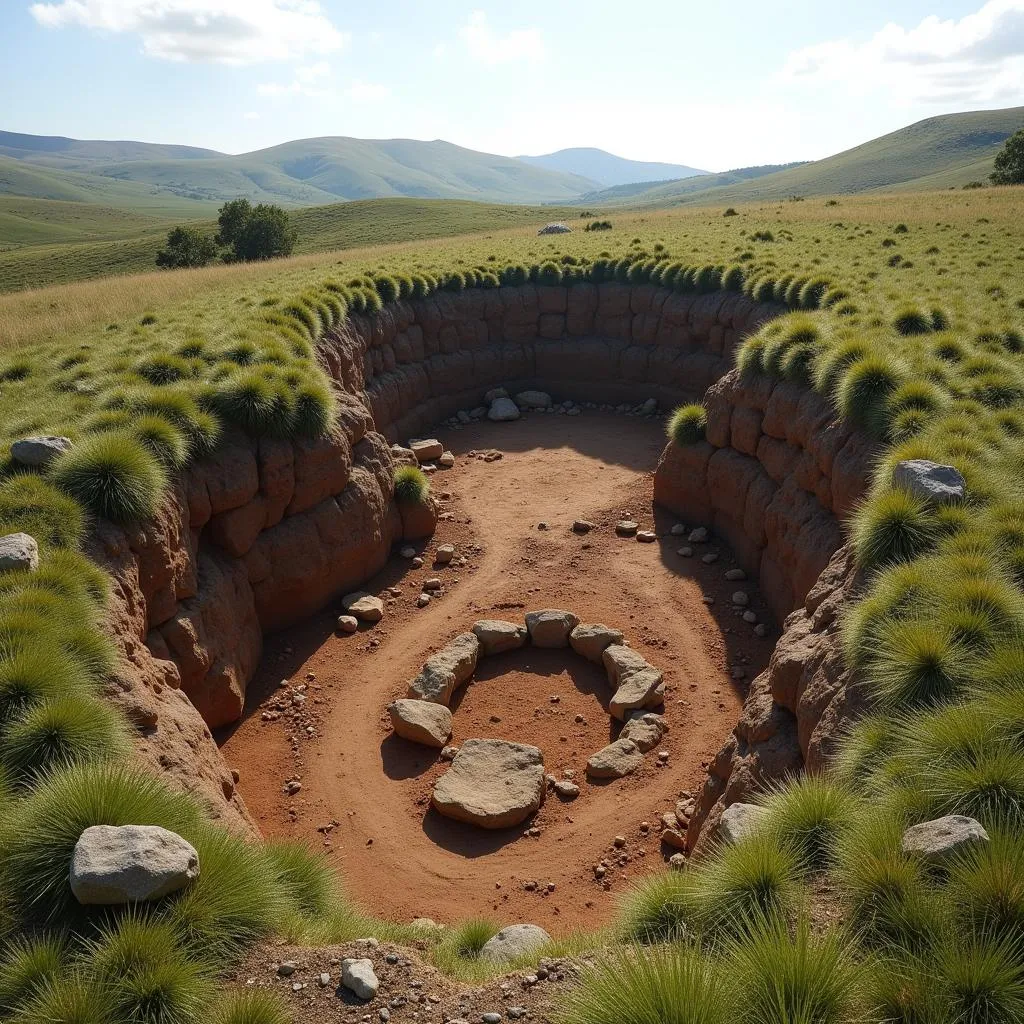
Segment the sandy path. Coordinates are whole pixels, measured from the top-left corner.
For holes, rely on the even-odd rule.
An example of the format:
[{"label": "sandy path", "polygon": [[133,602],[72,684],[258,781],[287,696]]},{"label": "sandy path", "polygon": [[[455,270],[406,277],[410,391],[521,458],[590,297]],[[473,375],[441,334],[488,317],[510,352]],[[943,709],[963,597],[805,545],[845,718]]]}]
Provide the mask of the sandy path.
[{"label": "sandy path", "polygon": [[[472,915],[535,921],[558,933],[607,921],[627,880],[664,863],[656,828],[659,814],[672,808],[680,792],[700,788],[707,764],[736,723],[745,682],[732,682],[728,669],[741,665],[748,681],[764,666],[775,638],[757,639],[729,605],[729,551],[712,567],[675,554],[681,540],[667,535],[673,520],[658,516],[659,544],[616,538],[613,523],[625,515],[652,524],[651,474],[663,443],[660,423],[588,413],[577,418],[533,416],[512,424],[477,425],[442,436],[459,458],[455,468],[432,478],[454,520],[443,521],[430,547],[452,541],[471,563],[458,569],[414,568],[397,556],[367,588],[376,592],[395,584],[403,589],[379,626],[348,638],[332,634],[337,607],[269,640],[263,668],[251,687],[247,717],[224,742],[227,760],[241,771],[241,792],[268,835],[303,837],[328,849],[352,896],[372,912],[402,919],[425,915],[445,922]],[[605,710],[609,691],[601,671],[569,652],[524,651],[488,660],[453,705],[456,743],[472,735],[522,740],[542,747],[548,772],[575,771],[583,795],[569,804],[551,796],[531,823],[540,835],[526,836],[525,827],[494,834],[449,822],[428,808],[432,783],[444,767],[430,751],[390,736],[385,706],[400,695],[427,655],[482,616],[520,619],[525,609],[566,606],[584,619],[621,627],[633,645],[665,672],[668,766],[660,767],[653,752],[634,776],[601,786],[584,782],[585,758],[616,735]],[[296,734],[284,720],[268,723],[261,720],[261,699],[276,700],[278,680],[302,681],[311,673],[308,708],[317,724],[314,737]],[[414,608],[424,578],[442,576],[447,593],[424,610]],[[493,464],[462,456],[472,449],[499,446],[506,456]],[[577,516],[593,520],[599,528],[582,538],[569,530]],[[593,864],[613,854],[612,869],[603,884],[594,877]],[[281,784],[298,773],[302,791],[286,797]],[[759,615],[766,612],[752,584],[744,584]],[[625,852],[612,847],[615,835],[627,837]]]}]

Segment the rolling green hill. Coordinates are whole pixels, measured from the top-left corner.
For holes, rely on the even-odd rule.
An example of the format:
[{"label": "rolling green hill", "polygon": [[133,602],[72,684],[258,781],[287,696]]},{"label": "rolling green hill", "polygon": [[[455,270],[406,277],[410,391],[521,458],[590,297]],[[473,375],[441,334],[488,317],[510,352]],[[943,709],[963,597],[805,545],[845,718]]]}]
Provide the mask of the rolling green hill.
[{"label": "rolling green hill", "polygon": [[1024,125],[1024,107],[950,114],[930,118],[833,156],[741,182],[723,183],[709,179],[691,178],[665,183],[627,197],[606,199],[611,204],[666,206],[682,203],[724,204],[729,202],[783,199],[795,195],[822,195],[884,190],[921,190],[956,186],[987,178],[993,159],[1007,137]]}]

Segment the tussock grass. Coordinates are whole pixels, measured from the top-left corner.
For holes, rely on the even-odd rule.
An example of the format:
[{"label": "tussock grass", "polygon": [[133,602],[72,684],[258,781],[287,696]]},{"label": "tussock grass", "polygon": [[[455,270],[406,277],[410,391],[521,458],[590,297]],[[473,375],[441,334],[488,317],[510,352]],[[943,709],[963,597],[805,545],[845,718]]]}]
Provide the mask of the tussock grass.
[{"label": "tussock grass", "polygon": [[695,443],[704,439],[707,425],[707,413],[703,406],[695,404],[681,406],[674,410],[668,421],[667,432],[670,439],[681,446]]},{"label": "tussock grass", "polygon": [[394,495],[397,502],[407,504],[418,504],[425,501],[429,493],[429,480],[422,470],[414,466],[402,466],[395,470],[394,479]]},{"label": "tussock grass", "polygon": [[213,1008],[211,1019],[212,1024],[291,1024],[291,1017],[281,1001],[274,993],[259,989],[232,991],[223,996]]}]

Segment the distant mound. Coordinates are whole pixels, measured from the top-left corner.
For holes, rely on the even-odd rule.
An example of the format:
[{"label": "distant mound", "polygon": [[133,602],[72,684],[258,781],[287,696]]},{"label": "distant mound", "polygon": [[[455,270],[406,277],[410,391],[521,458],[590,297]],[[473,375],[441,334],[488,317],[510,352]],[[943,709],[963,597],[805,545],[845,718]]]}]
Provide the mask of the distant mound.
[{"label": "distant mound", "polygon": [[643,182],[656,182],[707,174],[708,172],[684,165],[656,162],[645,162],[626,159],[596,148],[569,148],[541,156],[519,156],[518,160],[540,168],[580,176],[602,186],[607,187]]}]

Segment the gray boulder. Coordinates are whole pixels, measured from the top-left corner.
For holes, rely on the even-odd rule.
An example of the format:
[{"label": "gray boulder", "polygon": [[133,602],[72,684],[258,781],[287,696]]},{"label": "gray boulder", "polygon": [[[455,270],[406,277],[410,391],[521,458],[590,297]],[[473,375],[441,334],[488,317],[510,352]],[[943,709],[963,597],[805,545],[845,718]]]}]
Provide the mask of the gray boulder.
[{"label": "gray boulder", "polygon": [[663,716],[649,712],[636,711],[630,713],[628,719],[619,734],[619,738],[632,740],[643,753],[648,752],[660,743],[668,728]]},{"label": "gray boulder", "polygon": [[42,467],[47,465],[57,457],[67,451],[73,446],[69,437],[43,435],[24,438],[16,441],[11,446],[11,455],[13,460],[21,465],[29,467]]},{"label": "gray boulder", "polygon": [[451,711],[442,704],[424,700],[404,698],[395,701],[388,707],[393,728],[396,735],[414,742],[440,749],[444,748],[451,734],[453,721]]},{"label": "gray boulder", "polygon": [[380,621],[384,613],[384,605],[381,599],[371,594],[364,592],[354,592],[343,597],[341,602],[344,611],[353,616],[362,622],[373,623]]},{"label": "gray boulder", "polygon": [[546,409],[552,407],[552,399],[549,394],[538,390],[526,390],[515,395],[515,402],[521,408]]},{"label": "gray boulder", "polygon": [[569,637],[571,632],[579,623],[578,617],[571,612],[559,609],[543,609],[526,613],[525,620],[531,641],[536,646],[542,648],[563,648],[569,646]]},{"label": "gray boulder", "polygon": [[620,778],[634,771],[643,762],[643,754],[632,740],[620,738],[593,754],[588,760],[586,768],[587,775],[592,778]]},{"label": "gray boulder", "polygon": [[513,421],[519,419],[521,414],[517,405],[509,397],[498,397],[491,404],[487,414],[488,419],[496,422]]},{"label": "gray boulder", "polygon": [[963,476],[955,467],[921,459],[914,459],[898,463],[893,471],[892,480],[894,486],[908,491],[917,498],[937,504],[942,504],[963,499],[966,494],[966,482]]},{"label": "gray boulder", "polygon": [[563,222],[551,222],[538,230],[538,235],[543,235],[569,233],[572,229]]},{"label": "gray boulder", "polygon": [[433,461],[441,457],[444,451],[443,445],[439,440],[431,438],[432,439],[418,439],[410,441],[409,448],[414,454],[419,464]]},{"label": "gray boulder", "polygon": [[371,960],[363,958],[344,958],[341,964],[341,984],[352,992],[361,1000],[368,1001],[373,999],[379,988],[379,982]]},{"label": "gray boulder", "polygon": [[575,652],[595,663],[602,664],[602,657],[605,649],[614,644],[621,645],[623,640],[623,632],[599,623],[581,623],[572,630],[569,638],[570,644]]},{"label": "gray boulder", "polygon": [[422,670],[410,683],[407,694],[409,698],[430,701],[447,706],[456,689],[469,680],[475,670],[480,651],[480,642],[473,633],[461,633],[424,663]]},{"label": "gray boulder", "polygon": [[550,935],[542,928],[533,924],[518,924],[503,928],[484,944],[479,953],[479,959],[493,963],[507,963],[534,952],[552,941]]},{"label": "gray boulder", "polygon": [[763,821],[767,811],[763,806],[748,803],[738,802],[730,805],[723,813],[718,825],[718,837],[723,843],[734,844],[740,842],[758,828]]},{"label": "gray boulder", "polygon": [[980,822],[970,817],[959,815],[949,815],[913,826],[904,833],[901,846],[904,852],[920,856],[931,863],[940,865],[976,846],[989,842],[990,837]]},{"label": "gray boulder", "polygon": [[545,795],[545,777],[542,753],[537,747],[493,739],[468,739],[463,743],[447,771],[439,778],[434,788],[432,802],[438,812],[448,817],[489,829],[501,829],[520,824],[540,807]]},{"label": "gray boulder", "polygon": [[21,532],[17,532],[0,537],[0,571],[22,571],[33,572],[37,570],[39,562],[38,546],[36,541],[31,535]]},{"label": "gray boulder", "polygon": [[483,655],[491,655],[520,648],[526,643],[527,633],[525,626],[502,620],[479,620],[471,627],[471,631],[479,640]]},{"label": "gray boulder", "polygon": [[630,712],[640,709],[651,709],[662,704],[664,690],[663,673],[631,648],[620,645],[611,645],[604,650],[602,659],[611,686],[615,688],[615,692],[609,704],[609,713],[621,721],[625,721]]},{"label": "gray boulder", "polygon": [[178,834],[157,826],[143,825],[110,826],[98,825],[86,828],[74,847],[69,872],[70,887],[77,901],[84,905],[113,905],[157,899],[185,887],[200,874],[198,852]]}]

